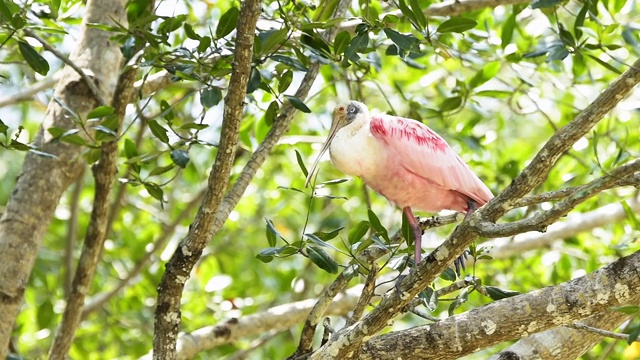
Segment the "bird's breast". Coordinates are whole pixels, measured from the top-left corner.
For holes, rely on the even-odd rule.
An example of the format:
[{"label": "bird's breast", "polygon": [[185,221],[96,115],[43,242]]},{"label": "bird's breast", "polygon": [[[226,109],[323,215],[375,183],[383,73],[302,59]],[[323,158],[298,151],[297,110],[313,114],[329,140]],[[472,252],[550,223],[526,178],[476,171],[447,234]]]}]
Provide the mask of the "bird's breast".
[{"label": "bird's breast", "polygon": [[378,157],[382,156],[377,140],[371,134],[367,127],[364,127],[355,132],[349,132],[346,127],[338,131],[333,139],[329,149],[331,160],[335,167],[344,173],[353,176],[357,176],[365,178],[376,173],[384,162]]}]

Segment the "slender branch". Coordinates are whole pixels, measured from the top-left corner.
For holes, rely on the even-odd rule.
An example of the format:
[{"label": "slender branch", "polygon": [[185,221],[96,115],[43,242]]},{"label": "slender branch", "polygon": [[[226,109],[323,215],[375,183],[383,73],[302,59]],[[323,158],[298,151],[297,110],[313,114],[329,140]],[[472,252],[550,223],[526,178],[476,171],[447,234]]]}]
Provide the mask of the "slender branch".
[{"label": "slender branch", "polygon": [[351,279],[358,275],[360,267],[356,264],[352,264],[344,269],[338,276],[334,282],[324,290],[309,314],[306,320],[301,333],[300,340],[297,350],[287,359],[297,359],[302,357],[310,351],[317,324],[319,324],[322,317],[334,298],[341,292]]},{"label": "slender branch", "polygon": [[640,159],[619,167],[613,170],[606,175],[578,188],[564,200],[556,205],[550,210],[541,212],[532,217],[511,223],[497,224],[488,221],[479,223],[476,228],[480,235],[491,238],[501,236],[511,236],[532,230],[542,231],[546,230],[546,227],[561,217],[565,215],[579,204],[608,188],[623,178],[640,170]]},{"label": "slender branch", "polygon": [[[573,324],[572,324],[566,326],[574,329],[581,330],[590,332],[606,337],[623,340],[627,341],[629,338],[629,334],[623,334],[610,331],[593,327],[578,322]],[[633,341],[636,342],[640,342],[640,338]]]},{"label": "slender branch", "polygon": [[59,76],[54,75],[54,76],[45,79],[15,94],[10,95],[0,98],[0,108],[6,106],[15,104],[23,101],[32,99],[35,95],[42,91],[50,88],[54,86],[59,80]]},{"label": "slender branch", "polygon": [[[591,185],[586,184],[573,187],[562,189],[541,194],[531,195],[525,197],[521,199],[514,204],[514,208],[529,206],[545,202],[555,201],[563,199],[574,193],[577,193],[587,189]],[[640,187],[640,174],[632,174],[616,181],[611,184],[610,188],[625,186],[629,186]]]},{"label": "slender branch", "polygon": [[141,258],[137,261],[134,266],[124,278],[120,279],[117,285],[110,290],[96,295],[89,299],[83,309],[82,317],[83,319],[92,312],[98,309],[106,303],[123,289],[130,284],[133,279],[139,275],[141,271],[145,269],[151,260],[153,256],[158,250],[163,248],[167,242],[173,235],[177,227],[186,219],[191,215],[193,211],[200,203],[205,190],[201,190],[196,197],[192,199],[172,222],[163,227],[155,241],[151,245],[151,249]]},{"label": "slender branch", "polygon": [[234,57],[228,92],[225,99],[222,128],[219,145],[214,164],[211,169],[207,187],[202,204],[186,237],[179,246],[166,266],[166,270],[158,287],[158,298],[155,315],[154,359],[176,359],[176,343],[181,319],[180,314],[180,301],[185,282],[206,245],[219,228],[214,227],[214,217],[219,211],[223,197],[227,189],[229,178],[237,147],[239,129],[244,107],[244,101],[252,63],[254,38],[257,20],[260,14],[260,0],[246,0],[241,6],[240,17],[243,21],[238,21]]},{"label": "slender branch", "polygon": [[[110,210],[110,195],[114,185],[117,173],[117,158],[118,142],[114,140],[103,144],[100,158],[98,162],[92,166],[95,183],[93,206],[83,248],[73,280],[71,290],[66,300],[66,306],[52,345],[49,352],[49,359],[66,359],[77,328],[81,320],[82,308],[97,268],[108,229],[108,222]],[[137,68],[130,68],[120,76],[113,101],[113,105],[118,121],[115,132],[119,132],[126,114],[126,107],[135,97],[133,86],[137,72]]]},{"label": "slender branch", "polygon": [[78,217],[80,197],[84,183],[83,173],[82,175],[81,173],[76,181],[71,195],[70,208],[70,216],[68,224],[67,238],[65,242],[64,257],[64,293],[66,298],[71,290],[71,286],[73,279],[73,267],[74,263],[73,254],[77,241],[78,235]]},{"label": "slender branch", "polygon": [[369,303],[371,299],[374,294],[376,282],[376,276],[378,275],[379,269],[378,265],[374,261],[371,265],[369,272],[365,281],[361,296],[353,310],[352,314],[347,321],[345,326],[350,326],[357,322],[361,318],[365,308]]},{"label": "slender branch", "polygon": [[100,105],[105,105],[106,103],[101,93],[96,84],[85,72],[85,71],[78,66],[66,56],[58,51],[45,40],[38,35],[34,32],[29,29],[23,29],[24,33],[28,36],[33,38],[40,42],[44,48],[53,54],[67,65],[77,72],[83,80],[93,95]]},{"label": "slender branch", "polygon": [[[567,221],[555,223],[549,226],[545,233],[534,232],[519,234],[512,238],[497,238],[482,244],[485,247],[489,248],[488,254],[495,259],[500,259],[518,255],[530,250],[537,249],[550,245],[557,240],[569,238],[580,233],[589,232],[593,229],[617,222],[623,219],[627,216],[625,210],[621,204],[617,203],[612,203],[586,213],[571,215],[568,217]],[[628,201],[629,206],[635,213],[640,212],[640,202],[637,198],[633,198]]]}]

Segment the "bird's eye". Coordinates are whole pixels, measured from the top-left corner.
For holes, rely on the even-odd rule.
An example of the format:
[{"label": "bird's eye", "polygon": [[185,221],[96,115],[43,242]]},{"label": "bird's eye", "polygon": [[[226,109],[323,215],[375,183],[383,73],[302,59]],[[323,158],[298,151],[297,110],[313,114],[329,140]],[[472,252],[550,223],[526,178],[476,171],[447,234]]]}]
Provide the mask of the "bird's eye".
[{"label": "bird's eye", "polygon": [[355,114],[358,113],[358,108],[354,105],[349,105],[347,109],[347,112],[351,114]]}]

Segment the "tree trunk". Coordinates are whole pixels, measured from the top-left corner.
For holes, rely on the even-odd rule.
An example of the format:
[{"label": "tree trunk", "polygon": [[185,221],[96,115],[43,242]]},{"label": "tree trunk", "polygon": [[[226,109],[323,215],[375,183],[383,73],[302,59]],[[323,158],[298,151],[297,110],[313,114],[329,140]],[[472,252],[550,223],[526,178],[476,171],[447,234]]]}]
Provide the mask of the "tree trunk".
[{"label": "tree trunk", "polygon": [[[74,121],[80,121],[91,110],[99,104],[99,100],[95,98],[86,83],[77,72],[69,67],[65,67],[55,90],[55,101],[50,102],[43,124],[34,143],[40,150],[55,156],[49,157],[28,153],[21,173],[10,197],[0,223],[0,294],[0,360],[5,358],[14,322],[21,305],[27,282],[47,228],[62,194],[77,177],[85,165],[82,156],[83,148],[61,142],[52,143],[47,129],[54,127],[68,129],[77,127]],[[81,32],[74,51],[69,59],[96,83],[105,102],[110,102],[115,89],[122,60],[118,44],[110,40],[111,34],[85,25],[89,23],[114,24],[114,20],[120,22],[126,21],[125,0],[98,1],[88,0]],[[82,129],[79,134],[84,135]]]}]

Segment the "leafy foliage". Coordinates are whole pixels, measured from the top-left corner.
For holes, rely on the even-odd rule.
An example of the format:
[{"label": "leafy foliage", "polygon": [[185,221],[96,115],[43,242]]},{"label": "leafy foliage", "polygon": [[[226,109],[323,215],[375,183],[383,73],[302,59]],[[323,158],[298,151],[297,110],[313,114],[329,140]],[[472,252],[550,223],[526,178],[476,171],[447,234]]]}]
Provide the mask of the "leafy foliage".
[{"label": "leafy foliage", "polygon": [[[637,4],[618,0],[573,2],[542,0],[527,4],[475,10],[453,17],[430,16],[424,12],[430,1],[393,1],[363,1],[353,5],[347,18],[329,18],[334,2],[266,1],[254,46],[254,57],[232,182],[289,105],[300,111],[287,134],[254,179],[220,233],[211,242],[186,287],[182,311],[185,332],[243,315],[253,314],[275,305],[316,297],[340,270],[372,246],[390,250],[380,261],[384,271],[411,257],[413,233],[399,212],[356,180],[350,181],[324,161],[314,189],[304,189],[307,166],[318,149],[306,135],[325,135],[332,109],[339,100],[358,99],[379,110],[423,121],[445,138],[495,194],[505,188],[555,130],[565,125],[638,56]],[[169,73],[169,85],[151,93],[140,90],[121,133],[115,133],[113,107],[101,105],[83,117],[75,113],[72,104],[63,104],[76,129],[48,128],[45,139],[84,148],[87,164],[95,163],[104,142],[119,141],[119,197],[103,259],[89,294],[97,295],[113,289],[130,276],[125,288],[87,317],[79,331],[70,357],[138,357],[148,352],[153,336],[150,329],[157,286],[166,261],[188,229],[217,151],[228,80],[232,69],[239,10],[235,2],[198,2],[162,3],[154,15],[147,12],[148,1],[130,1],[127,10],[129,24],[89,24],[93,30],[108,31],[121,47],[124,56],[139,69],[139,84],[149,84],[158,74]],[[481,245],[469,252],[475,263],[466,271],[475,277],[451,295],[439,296],[436,291],[461,280],[451,268],[420,295],[425,308],[436,317],[448,316],[589,272],[638,249],[638,220],[627,204],[627,220],[570,237],[556,247],[531,251],[514,258],[494,260]],[[77,199],[71,193],[61,202],[27,288],[24,310],[15,323],[23,358],[44,357],[64,306],[64,275],[75,267],[60,263],[66,248],[77,258],[81,247],[66,240],[83,234],[91,214],[92,182],[89,170],[77,185]],[[2,94],[14,94],[59,72],[64,64],[22,31],[29,28],[65,54],[71,51],[63,40],[78,31],[85,3],[75,0],[29,2],[23,9],[11,1],[0,0],[0,45],[3,68],[0,72]],[[630,108],[621,107],[564,155],[537,194],[583,184],[640,155],[640,123]],[[52,158],[33,142],[49,101],[55,101],[54,91],[46,90],[27,101],[5,105],[0,122],[0,203],[7,202],[25,152]],[[280,334],[255,352],[259,358],[285,358],[296,348],[289,334]],[[605,192],[577,208],[579,214],[633,196],[626,188]],[[307,100],[294,93],[313,62],[321,63],[320,77]],[[434,249],[451,231],[454,224],[426,231],[424,250]],[[208,351],[203,357],[220,358],[251,346],[251,338]],[[547,203],[510,212],[503,221],[515,221],[551,205]],[[339,27],[334,42],[323,39],[323,30]],[[397,323],[416,325],[423,320],[406,317]],[[392,243],[398,230],[406,242]],[[77,221],[76,233],[70,234],[69,221]],[[624,344],[616,344],[613,352],[622,353]],[[640,326],[630,332],[637,338]],[[487,358],[492,349],[477,356]]]}]

